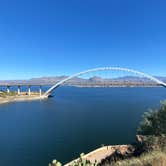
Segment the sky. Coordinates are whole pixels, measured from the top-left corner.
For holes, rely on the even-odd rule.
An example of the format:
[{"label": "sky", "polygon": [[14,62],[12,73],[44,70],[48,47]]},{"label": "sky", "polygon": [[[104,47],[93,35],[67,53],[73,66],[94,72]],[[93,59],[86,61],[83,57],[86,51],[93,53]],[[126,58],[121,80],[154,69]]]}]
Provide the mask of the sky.
[{"label": "sky", "polygon": [[88,69],[97,67],[112,66],[117,66],[131,68],[154,75],[166,76],[166,0],[76,0],[6,0],[0,2],[0,80],[13,79],[26,79],[45,76],[68,75]]}]

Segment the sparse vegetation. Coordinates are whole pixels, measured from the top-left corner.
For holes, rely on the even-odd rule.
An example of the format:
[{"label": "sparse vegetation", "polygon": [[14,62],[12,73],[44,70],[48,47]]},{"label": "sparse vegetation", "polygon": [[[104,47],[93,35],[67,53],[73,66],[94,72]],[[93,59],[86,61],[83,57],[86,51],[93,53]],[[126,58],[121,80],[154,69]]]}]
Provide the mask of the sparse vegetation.
[{"label": "sparse vegetation", "polygon": [[13,96],[17,95],[17,92],[13,91],[9,92],[4,91],[0,91],[0,97],[6,98],[8,96]]},{"label": "sparse vegetation", "polygon": [[134,157],[132,158],[119,161],[108,164],[102,165],[105,166],[166,166],[166,152],[164,151],[154,151],[147,153],[143,153],[142,155],[138,157]]},{"label": "sparse vegetation", "polygon": [[[81,153],[79,159],[77,161],[73,161],[69,166],[97,166],[97,162],[93,163],[90,163],[90,161],[83,159],[84,153]],[[61,166],[61,163],[56,160],[53,160],[51,165],[50,163],[49,166]]]}]

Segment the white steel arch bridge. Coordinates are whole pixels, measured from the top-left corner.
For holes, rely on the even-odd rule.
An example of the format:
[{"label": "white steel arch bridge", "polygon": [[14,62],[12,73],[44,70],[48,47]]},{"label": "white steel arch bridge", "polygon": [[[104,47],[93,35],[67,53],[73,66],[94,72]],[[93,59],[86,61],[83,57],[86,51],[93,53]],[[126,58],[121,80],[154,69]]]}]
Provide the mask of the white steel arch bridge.
[{"label": "white steel arch bridge", "polygon": [[43,98],[47,97],[51,94],[54,89],[55,89],[69,80],[71,80],[73,78],[84,75],[85,74],[94,72],[99,71],[109,70],[122,71],[133,73],[139,76],[145,77],[146,78],[154,82],[155,82],[160,85],[166,88],[166,83],[165,83],[162,81],[161,81],[158,79],[150,75],[143,72],[142,72],[135,70],[127,68],[117,67],[98,67],[100,68],[95,68],[83,71],[72,75],[58,82],[46,91],[42,96]]}]

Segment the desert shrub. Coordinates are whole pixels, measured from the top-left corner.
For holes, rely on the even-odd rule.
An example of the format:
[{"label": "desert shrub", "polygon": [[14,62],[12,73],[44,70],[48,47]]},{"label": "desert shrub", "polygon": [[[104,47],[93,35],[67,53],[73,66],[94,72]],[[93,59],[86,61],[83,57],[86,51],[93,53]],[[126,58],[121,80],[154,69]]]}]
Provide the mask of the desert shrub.
[{"label": "desert shrub", "polygon": [[162,102],[161,101],[161,105],[159,109],[160,110],[151,110],[145,113],[144,112],[143,119],[144,120],[142,120],[138,129],[138,134],[145,135],[153,135],[157,136],[166,135],[166,101]]}]

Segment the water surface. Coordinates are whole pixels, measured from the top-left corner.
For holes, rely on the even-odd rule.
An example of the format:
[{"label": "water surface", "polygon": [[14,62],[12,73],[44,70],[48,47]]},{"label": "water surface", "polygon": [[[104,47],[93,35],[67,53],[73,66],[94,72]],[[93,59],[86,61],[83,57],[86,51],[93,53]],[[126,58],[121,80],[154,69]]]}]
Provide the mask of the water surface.
[{"label": "water surface", "polygon": [[134,141],[136,130],[143,113],[150,108],[157,108],[160,101],[166,98],[166,89],[162,88],[87,88],[65,87],[60,87],[55,90],[54,97],[47,100],[39,101],[33,101],[12,103],[0,105],[0,166],[8,165],[17,166],[47,166],[50,161],[56,158],[64,163],[69,161],[77,156],[82,152],[88,152],[98,147],[102,144],[108,145],[113,144],[126,144]]}]

